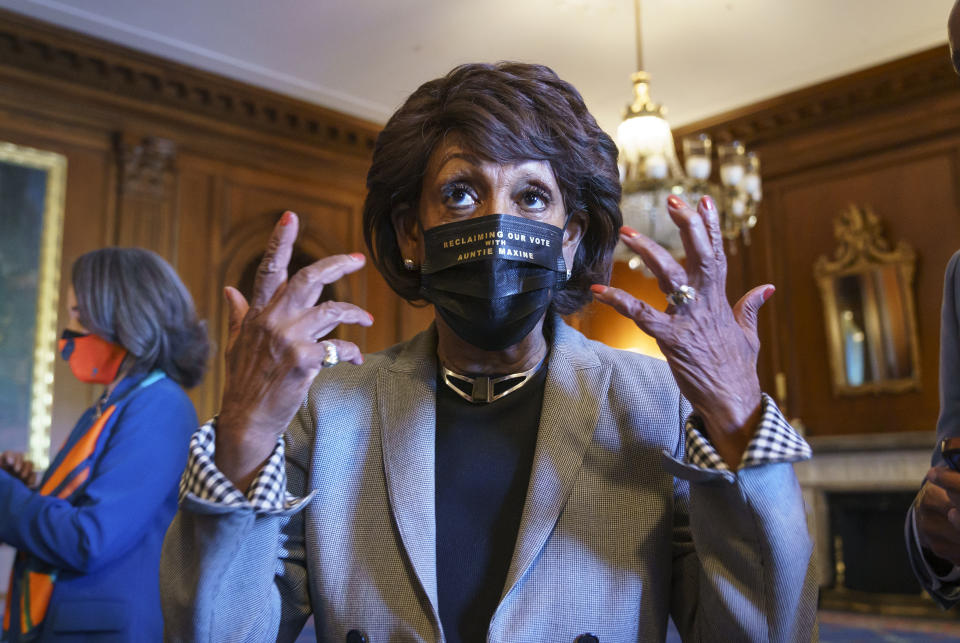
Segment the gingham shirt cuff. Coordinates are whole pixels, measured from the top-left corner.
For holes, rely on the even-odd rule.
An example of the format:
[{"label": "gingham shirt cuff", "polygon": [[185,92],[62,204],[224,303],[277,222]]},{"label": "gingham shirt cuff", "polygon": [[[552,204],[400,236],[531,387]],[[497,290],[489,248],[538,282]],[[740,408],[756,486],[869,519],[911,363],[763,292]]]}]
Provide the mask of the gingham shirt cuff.
[{"label": "gingham shirt cuff", "polygon": [[279,436],[273,451],[261,470],[254,479],[245,495],[239,491],[214,464],[216,417],[198,428],[191,438],[187,463],[179,488],[179,499],[181,503],[189,493],[201,500],[223,505],[250,508],[258,512],[276,513],[298,508],[309,500],[310,496],[299,499],[286,491],[286,474],[283,436]]},{"label": "gingham shirt cuff", "polygon": [[[739,468],[744,468],[779,462],[790,462],[807,459],[812,456],[811,448],[782,415],[774,400],[766,394],[762,394],[761,413],[761,420],[743,455]],[[730,468],[717,452],[706,436],[702,421],[698,416],[691,414],[686,421],[686,458],[688,464],[704,469],[730,472]]]}]

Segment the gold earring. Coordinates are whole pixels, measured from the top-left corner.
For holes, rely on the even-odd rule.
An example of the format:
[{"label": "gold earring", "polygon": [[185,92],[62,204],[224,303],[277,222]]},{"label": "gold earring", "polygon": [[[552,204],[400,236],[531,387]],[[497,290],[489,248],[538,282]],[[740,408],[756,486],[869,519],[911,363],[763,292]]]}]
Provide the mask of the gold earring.
[{"label": "gold earring", "polygon": [[403,261],[404,268],[409,271],[413,271],[416,270],[416,266],[414,260],[406,258]]}]

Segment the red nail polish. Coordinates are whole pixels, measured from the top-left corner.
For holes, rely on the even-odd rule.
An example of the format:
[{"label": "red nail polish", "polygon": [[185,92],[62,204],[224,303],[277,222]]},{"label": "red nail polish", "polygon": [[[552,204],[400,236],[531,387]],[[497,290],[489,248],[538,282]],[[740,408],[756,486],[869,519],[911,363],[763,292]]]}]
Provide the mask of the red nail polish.
[{"label": "red nail polish", "polygon": [[598,294],[603,294],[607,290],[607,286],[600,284],[594,284],[590,286],[591,291]]},{"label": "red nail polish", "polygon": [[361,253],[357,252],[358,253],[350,253],[349,256],[354,259],[358,261],[362,261],[365,260],[365,256]]},{"label": "red nail polish", "polygon": [[705,195],[702,199],[706,207],[712,210],[717,209],[714,200],[709,195]]},{"label": "red nail polish", "polygon": [[619,231],[621,234],[631,238],[636,238],[639,234],[636,230],[628,226],[622,226]]},{"label": "red nail polish", "polygon": [[374,322],[374,317],[371,313],[367,312],[368,317],[369,317],[371,322]]},{"label": "red nail polish", "polygon": [[777,289],[773,286],[769,286],[763,293],[763,299],[765,303],[775,292],[776,290]]},{"label": "red nail polish", "polygon": [[668,204],[672,207],[679,208],[683,206],[683,201],[678,197],[674,195],[670,195],[667,199]]},{"label": "red nail polish", "polygon": [[289,211],[285,211],[280,219],[280,223],[282,226],[286,226],[292,223],[294,217],[293,213]]}]

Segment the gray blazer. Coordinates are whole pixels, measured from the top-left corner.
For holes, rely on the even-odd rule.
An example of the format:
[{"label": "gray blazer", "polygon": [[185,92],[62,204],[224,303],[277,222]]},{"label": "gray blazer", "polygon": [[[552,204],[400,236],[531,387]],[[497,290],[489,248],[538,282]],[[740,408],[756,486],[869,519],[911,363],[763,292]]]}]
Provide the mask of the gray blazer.
[{"label": "gray blazer", "polygon": [[[808,641],[815,636],[816,580],[799,486],[789,463],[763,465],[740,471],[734,481],[682,464],[685,418],[690,412],[665,363],[591,341],[556,319],[534,464],[517,542],[500,603],[489,628],[488,642],[567,643],[590,631],[603,643],[664,640],[669,614],[687,641]],[[315,494],[305,510],[273,515],[215,505],[187,495],[167,535],[161,568],[161,588],[168,641],[293,641],[312,611],[320,641],[344,641],[349,630],[363,631],[371,643],[444,640],[437,609],[434,466],[436,333],[431,329],[356,366],[341,366],[321,372],[289,430],[286,449],[289,490],[296,495]]]}]

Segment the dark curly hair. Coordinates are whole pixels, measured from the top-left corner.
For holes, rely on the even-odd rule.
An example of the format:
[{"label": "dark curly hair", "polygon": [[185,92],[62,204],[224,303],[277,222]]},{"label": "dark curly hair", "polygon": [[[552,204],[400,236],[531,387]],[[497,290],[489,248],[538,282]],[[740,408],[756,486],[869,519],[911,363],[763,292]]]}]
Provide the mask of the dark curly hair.
[{"label": "dark curly hair", "polygon": [[486,160],[501,163],[537,160],[548,161],[557,179],[567,213],[580,212],[586,214],[586,231],[575,256],[571,280],[553,298],[552,309],[565,315],[576,311],[591,299],[590,284],[609,282],[613,251],[622,221],[620,208],[621,188],[617,163],[617,146],[589,113],[579,92],[546,66],[503,61],[497,64],[468,64],[456,67],[444,77],[425,83],[413,93],[387,123],[377,139],[367,180],[368,192],[363,209],[364,236],[374,263],[394,291],[410,302],[421,302],[419,274],[404,270],[390,214],[401,207],[417,211],[427,161],[438,144],[451,134],[467,149]]},{"label": "dark curly hair", "polygon": [[87,330],[127,349],[131,374],[159,369],[185,388],[191,388],[200,382],[206,369],[210,347],[205,322],[198,320],[192,298],[174,269],[156,253],[140,248],[108,247],[86,253],[76,260],[72,268],[72,282],[78,305],[78,319]]}]

